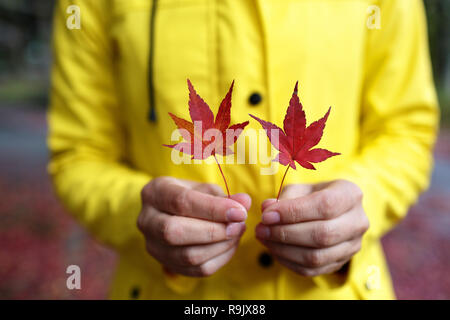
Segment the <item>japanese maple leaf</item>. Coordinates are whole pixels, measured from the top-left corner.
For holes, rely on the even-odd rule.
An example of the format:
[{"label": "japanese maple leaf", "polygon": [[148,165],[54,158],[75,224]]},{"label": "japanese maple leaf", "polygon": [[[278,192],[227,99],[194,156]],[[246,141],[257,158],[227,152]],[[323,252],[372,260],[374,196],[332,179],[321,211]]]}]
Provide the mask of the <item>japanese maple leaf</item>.
[{"label": "japanese maple leaf", "polygon": [[307,169],[316,170],[312,163],[319,163],[329,158],[341,154],[320,148],[314,148],[320,141],[322,137],[326,122],[330,113],[331,107],[328,110],[324,117],[306,127],[306,119],[304,110],[298,96],[298,83],[297,81],[283,122],[284,131],[274,124],[263,120],[255,116],[250,114],[250,116],[259,122],[264,129],[270,141],[279,152],[277,156],[274,160],[287,167],[280,188],[280,192],[285,177],[289,167],[296,169],[295,161],[301,166]]},{"label": "japanese maple leaf", "polygon": [[193,159],[205,159],[212,155],[214,156],[224,180],[229,195],[227,183],[215,153],[226,156],[234,153],[229,147],[234,144],[245,127],[249,122],[247,121],[230,126],[231,117],[230,116],[232,91],[234,84],[233,80],[228,92],[220,104],[219,109],[215,118],[213,113],[205,101],[198,95],[189,79],[188,78],[189,100],[189,111],[192,123],[169,112],[169,114],[177,126],[182,136],[185,141],[172,145],[163,145],[191,155]]}]

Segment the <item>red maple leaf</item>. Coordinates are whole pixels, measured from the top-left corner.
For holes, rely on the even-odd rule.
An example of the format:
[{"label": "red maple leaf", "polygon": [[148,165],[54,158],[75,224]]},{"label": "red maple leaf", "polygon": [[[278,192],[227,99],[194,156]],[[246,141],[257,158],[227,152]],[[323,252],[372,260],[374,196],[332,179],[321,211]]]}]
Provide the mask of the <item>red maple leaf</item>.
[{"label": "red maple leaf", "polygon": [[[306,127],[306,119],[304,110],[298,96],[298,83],[297,81],[283,122],[284,131],[274,124],[263,120],[255,116],[250,114],[250,116],[259,122],[265,130],[268,137],[273,146],[280,152],[274,160],[283,165],[288,166],[281,182],[280,190],[289,167],[296,169],[296,162],[306,169],[316,170],[312,163],[319,163],[329,158],[341,154],[319,148],[311,149],[319,143],[322,137],[326,122],[330,113],[331,107],[328,110],[324,117]],[[279,191],[277,199],[280,193]]]},{"label": "red maple leaf", "polygon": [[228,92],[220,104],[219,109],[215,118],[213,113],[204,100],[198,95],[189,79],[188,78],[189,100],[189,111],[192,122],[180,118],[169,112],[169,114],[177,126],[181,135],[185,141],[172,145],[163,145],[167,147],[173,148],[183,153],[191,155],[193,159],[206,159],[210,156],[214,156],[224,180],[229,197],[229,192],[226,180],[216,156],[218,154],[226,156],[234,153],[229,147],[234,144],[245,127],[249,122],[247,121],[230,126],[231,117],[230,116],[232,89],[233,91],[234,81],[233,81]]}]

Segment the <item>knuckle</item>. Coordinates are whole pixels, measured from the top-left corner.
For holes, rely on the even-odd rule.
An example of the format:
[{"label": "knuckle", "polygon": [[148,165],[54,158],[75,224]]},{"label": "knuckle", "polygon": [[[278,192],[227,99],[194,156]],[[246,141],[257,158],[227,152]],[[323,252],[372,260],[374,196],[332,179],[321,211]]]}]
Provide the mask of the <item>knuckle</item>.
[{"label": "knuckle", "polygon": [[140,194],[142,203],[151,203],[151,196],[154,182],[152,179],[152,181],[145,185],[141,190]]},{"label": "knuckle", "polygon": [[312,277],[317,275],[317,272],[315,270],[308,268],[300,268],[296,271],[301,275],[307,277]]},{"label": "knuckle", "polygon": [[271,233],[273,232],[275,238],[284,243],[288,241],[289,241],[289,232],[284,227],[280,226],[276,226],[271,228]]},{"label": "knuckle", "polygon": [[139,231],[144,232],[145,228],[145,221],[144,214],[141,212],[138,217],[137,219],[137,223],[136,223],[138,230],[141,230]]},{"label": "knuckle", "polygon": [[155,190],[159,189],[164,182],[165,180],[166,182],[166,177],[157,177],[153,179],[152,180],[150,184],[149,183],[149,188]]},{"label": "knuckle", "polygon": [[191,266],[195,266],[200,264],[201,260],[201,255],[197,253],[191,248],[186,248],[181,251],[181,257],[182,263]]},{"label": "knuckle", "polygon": [[334,217],[335,215],[336,203],[336,197],[334,192],[327,190],[323,190],[321,195],[320,204],[320,213],[324,219],[329,219]]},{"label": "knuckle", "polygon": [[214,272],[213,268],[211,267],[207,264],[202,264],[198,269],[198,275],[201,277],[207,277],[211,276]]},{"label": "knuckle", "polygon": [[209,194],[213,194],[217,191],[216,190],[211,184],[210,184],[205,183],[201,184],[201,189],[205,191],[204,192]]},{"label": "knuckle", "polygon": [[212,195],[219,195],[222,193],[222,189],[217,185],[208,183],[203,183],[199,185],[198,189],[203,192]]},{"label": "knuckle", "polygon": [[158,190],[160,190],[161,186],[169,181],[168,177],[161,176],[163,177],[158,177],[154,178],[146,185],[142,188],[141,193],[141,199],[143,203],[152,204],[155,202],[155,193],[158,193]]},{"label": "knuckle", "polygon": [[318,267],[322,266],[324,262],[324,258],[323,253],[321,250],[311,250],[307,255],[306,259],[307,265],[307,266],[312,267]]},{"label": "knuckle", "polygon": [[147,201],[147,192],[146,190],[148,185],[147,185],[143,187],[140,192],[140,198],[142,203],[148,202]]},{"label": "knuckle", "polygon": [[185,212],[188,208],[188,198],[190,190],[188,189],[183,189],[177,196],[170,199],[171,203],[171,206],[174,211],[181,214]]},{"label": "knuckle", "polygon": [[166,176],[159,176],[161,177],[157,177],[152,180],[155,181],[155,185],[160,186],[163,184],[167,183],[173,180],[174,179]]},{"label": "knuckle", "polygon": [[362,189],[358,186],[359,185],[353,184],[354,187],[352,188],[354,189],[353,192],[354,195],[356,200],[359,202],[362,202],[363,197],[363,193]]},{"label": "knuckle", "polygon": [[357,241],[354,246],[352,254],[353,255],[360,251],[361,249],[361,241]]},{"label": "knuckle", "polygon": [[209,184],[207,183],[202,183],[198,184],[198,185],[194,187],[194,189],[199,190],[206,192],[210,192],[211,190],[211,188]]},{"label": "knuckle", "polygon": [[175,245],[178,243],[178,239],[182,236],[182,232],[181,227],[174,218],[175,217],[169,217],[163,224],[162,229],[161,227],[162,233],[161,237],[164,243],[171,245]]},{"label": "knuckle", "polygon": [[370,227],[370,222],[367,216],[364,213],[363,218],[362,234],[363,233],[365,233]]},{"label": "knuckle", "polygon": [[331,224],[329,223],[324,222],[319,224],[318,225],[315,229],[314,228],[312,233],[313,241],[320,247],[327,247],[333,244],[334,235],[333,234],[334,232]]},{"label": "knuckle", "polygon": [[295,184],[289,183],[290,184],[286,184],[283,188],[283,191],[288,191],[294,187],[295,187]]},{"label": "knuckle", "polygon": [[357,234],[360,236],[364,235],[364,233],[366,233],[370,226],[370,224],[369,220],[365,214],[363,212],[361,215],[361,221],[359,224],[359,225],[356,230]]}]

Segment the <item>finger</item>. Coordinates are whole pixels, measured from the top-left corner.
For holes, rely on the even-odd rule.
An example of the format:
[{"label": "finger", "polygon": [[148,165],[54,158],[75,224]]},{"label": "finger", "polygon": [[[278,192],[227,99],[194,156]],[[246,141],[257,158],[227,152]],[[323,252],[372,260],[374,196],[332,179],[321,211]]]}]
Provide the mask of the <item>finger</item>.
[{"label": "finger", "polygon": [[185,267],[177,266],[166,266],[166,269],[171,272],[193,277],[205,277],[210,276],[226,264],[233,256],[238,246],[232,246],[229,250],[217,256],[198,266]]},{"label": "finger", "polygon": [[230,198],[235,201],[240,203],[247,211],[250,210],[251,204],[252,204],[252,200],[250,196],[248,194],[244,193],[236,193],[238,194],[231,195]]},{"label": "finger", "polygon": [[167,245],[186,245],[207,244],[227,240],[239,236],[242,231],[245,227],[245,223],[231,223],[227,224],[212,222],[194,218],[175,216],[160,212],[153,208],[150,208],[149,216],[151,215],[145,227],[143,227],[143,232],[147,234],[150,239],[154,240]]},{"label": "finger", "polygon": [[363,209],[358,208],[340,216],[335,219],[322,221],[312,221],[294,224],[278,225],[269,226],[259,223],[255,230],[257,238],[265,240],[269,240],[282,243],[308,247],[317,248],[323,248],[332,246],[337,244],[363,235],[368,228],[367,219],[364,214],[359,211]]},{"label": "finger", "polygon": [[219,255],[227,251],[232,247],[238,244],[240,237],[233,239],[219,242],[211,244],[187,246],[170,246],[151,243],[148,245],[149,253],[159,261],[167,265],[176,265],[185,267],[188,266],[198,266]]},{"label": "finger", "polygon": [[335,218],[348,211],[356,205],[361,203],[362,193],[360,189],[354,184],[343,180],[339,180],[329,184],[326,188],[307,195],[291,199],[287,199],[281,200],[273,204],[264,210],[262,220],[263,224],[290,224],[294,223],[318,220],[326,220]]},{"label": "finger", "polygon": [[310,277],[318,276],[324,274],[330,274],[335,272],[342,268],[343,265],[349,261],[349,259],[343,261],[335,262],[325,266],[316,268],[312,268],[304,267],[291,261],[284,259],[285,258],[275,256],[275,258],[280,264],[297,273],[303,276]]},{"label": "finger", "polygon": [[264,200],[261,205],[261,211],[264,212],[266,208],[267,208],[278,201],[277,200],[276,198],[270,198],[265,200]]},{"label": "finger", "polygon": [[360,239],[353,239],[328,248],[318,249],[282,244],[270,241],[261,241],[269,250],[272,254],[280,257],[305,267],[314,268],[322,267],[333,263],[337,261],[341,261],[356,254],[361,248],[361,243]]},{"label": "finger", "polygon": [[193,189],[187,188],[181,185],[174,179],[158,179],[153,184],[148,196],[150,204],[162,211],[176,215],[218,222],[237,222],[244,221],[247,216],[247,211],[243,205],[238,202],[231,199],[209,195]]}]

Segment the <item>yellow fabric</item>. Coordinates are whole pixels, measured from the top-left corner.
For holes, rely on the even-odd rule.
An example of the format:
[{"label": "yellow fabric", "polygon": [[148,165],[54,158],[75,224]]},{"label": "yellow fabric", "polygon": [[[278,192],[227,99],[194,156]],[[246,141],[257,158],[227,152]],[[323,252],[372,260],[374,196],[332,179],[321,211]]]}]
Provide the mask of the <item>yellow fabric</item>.
[{"label": "yellow fabric", "polygon": [[[48,142],[51,153],[49,168],[57,193],[69,211],[101,241],[117,249],[120,259],[111,290],[111,298],[128,299],[135,288],[143,299],[390,299],[395,297],[379,239],[403,217],[420,192],[427,187],[432,163],[431,151],[437,130],[438,109],[431,75],[423,4],[418,0],[315,0],[159,0],[155,16],[153,64],[155,122],[148,121],[149,103],[148,78],[152,0],[59,0],[56,8],[54,24],[54,56]],[[254,199],[247,223],[248,228],[234,257],[224,268],[209,278],[165,277],[159,264],[145,252],[143,237],[135,226],[140,207],[140,189],[153,177],[164,175],[224,185],[215,163],[175,164],[171,161],[171,149],[162,147],[162,143],[174,143],[170,137],[175,127],[167,111],[188,119],[186,78],[191,80],[199,93],[216,111],[232,80],[237,80],[233,96],[232,123],[246,121],[249,113],[281,125],[295,81],[299,80],[300,95],[309,123],[324,115],[330,105],[332,110],[320,145],[343,154],[317,165],[318,171],[300,169],[288,173],[287,183],[312,183],[339,178],[348,179],[358,184],[364,192],[363,205],[372,225],[364,238],[362,250],[353,257],[347,276],[327,275],[310,279],[296,274],[277,264],[263,269],[257,260],[264,247],[255,239],[254,227],[260,220],[260,204],[264,199],[275,196],[283,174],[283,167],[274,175],[261,175],[262,164],[223,164],[232,193],[247,192]],[[67,7],[73,4],[80,6],[81,30],[66,28]],[[267,138],[240,137],[248,155],[257,155],[254,146],[266,145]],[[367,22],[373,12],[367,9],[371,4],[380,8],[380,28],[368,28]],[[247,102],[252,92],[260,92],[264,100],[255,107]],[[249,129],[260,129],[259,124],[250,121]]]}]

